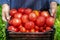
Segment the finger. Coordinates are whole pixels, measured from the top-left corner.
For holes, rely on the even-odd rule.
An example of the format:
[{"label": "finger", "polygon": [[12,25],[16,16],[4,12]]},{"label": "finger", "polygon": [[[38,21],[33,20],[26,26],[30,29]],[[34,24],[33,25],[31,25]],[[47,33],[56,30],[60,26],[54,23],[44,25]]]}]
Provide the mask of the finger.
[{"label": "finger", "polygon": [[2,10],[2,20],[6,22],[7,21],[5,17],[5,13],[3,9]]}]

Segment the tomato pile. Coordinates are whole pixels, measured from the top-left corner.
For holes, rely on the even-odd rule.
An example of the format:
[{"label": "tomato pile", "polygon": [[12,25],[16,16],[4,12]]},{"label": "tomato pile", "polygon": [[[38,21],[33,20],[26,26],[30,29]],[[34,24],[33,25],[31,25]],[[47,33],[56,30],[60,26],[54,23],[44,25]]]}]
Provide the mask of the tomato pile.
[{"label": "tomato pile", "polygon": [[11,9],[10,11],[10,15],[11,17],[8,23],[9,23],[8,30],[14,32],[45,32],[51,30],[53,25],[54,25],[54,23],[55,19],[52,17],[50,15],[48,11],[45,11],[33,10],[29,8],[19,8],[18,10],[14,9]]}]

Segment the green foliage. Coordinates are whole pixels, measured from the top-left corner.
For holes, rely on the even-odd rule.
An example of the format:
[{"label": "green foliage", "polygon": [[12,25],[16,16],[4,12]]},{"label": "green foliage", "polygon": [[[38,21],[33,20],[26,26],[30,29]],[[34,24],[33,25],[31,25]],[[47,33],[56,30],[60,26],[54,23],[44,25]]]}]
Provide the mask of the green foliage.
[{"label": "green foliage", "polygon": [[2,7],[0,5],[0,40],[6,40],[6,35],[5,30],[6,28],[5,27],[6,23],[2,21]]},{"label": "green foliage", "polygon": [[55,39],[56,40],[60,40],[60,22],[57,18],[56,20],[55,26],[56,28]]},{"label": "green foliage", "polygon": [[57,18],[55,24],[56,29],[55,40],[60,40],[60,4],[57,9]]},{"label": "green foliage", "polygon": [[60,4],[57,8],[57,17],[60,21]]}]

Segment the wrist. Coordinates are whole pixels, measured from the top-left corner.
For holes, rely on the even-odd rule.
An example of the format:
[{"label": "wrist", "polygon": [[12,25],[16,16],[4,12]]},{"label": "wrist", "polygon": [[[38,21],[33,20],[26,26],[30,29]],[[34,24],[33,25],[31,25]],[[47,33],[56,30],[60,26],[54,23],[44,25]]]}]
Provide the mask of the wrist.
[{"label": "wrist", "polygon": [[49,9],[50,15],[55,18],[56,18],[56,10]]},{"label": "wrist", "polygon": [[3,4],[2,7],[2,11],[3,9],[6,13],[7,12],[11,9],[10,8],[8,4]]}]

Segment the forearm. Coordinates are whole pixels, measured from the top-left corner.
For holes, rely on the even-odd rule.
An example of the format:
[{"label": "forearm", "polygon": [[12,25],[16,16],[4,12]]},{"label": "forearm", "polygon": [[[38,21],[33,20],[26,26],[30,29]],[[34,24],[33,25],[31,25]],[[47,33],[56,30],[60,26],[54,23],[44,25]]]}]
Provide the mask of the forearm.
[{"label": "forearm", "polygon": [[50,5],[50,9],[51,17],[52,15],[55,19],[56,18],[56,14],[57,8],[57,3],[55,2],[51,2]]}]

